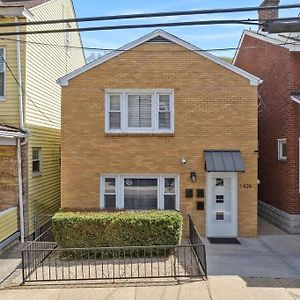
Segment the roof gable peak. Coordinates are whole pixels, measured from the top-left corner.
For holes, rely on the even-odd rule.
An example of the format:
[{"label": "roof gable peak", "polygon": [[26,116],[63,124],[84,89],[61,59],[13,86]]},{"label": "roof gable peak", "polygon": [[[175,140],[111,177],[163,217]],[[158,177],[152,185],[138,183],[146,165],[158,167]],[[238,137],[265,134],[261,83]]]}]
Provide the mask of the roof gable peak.
[{"label": "roof gable peak", "polygon": [[130,43],[101,57],[74,71],[60,78],[57,82],[62,86],[67,86],[69,81],[73,78],[113,58],[117,56],[146,42],[150,42],[154,40],[166,40],[172,42],[181,46],[189,50],[194,52],[199,55],[222,66],[231,71],[238,74],[243,77],[249,79],[251,85],[257,85],[262,82],[259,78],[231,64],[226,62],[219,58],[193,45],[188,42],[183,40],[172,34],[161,29],[159,29],[145,35]]}]

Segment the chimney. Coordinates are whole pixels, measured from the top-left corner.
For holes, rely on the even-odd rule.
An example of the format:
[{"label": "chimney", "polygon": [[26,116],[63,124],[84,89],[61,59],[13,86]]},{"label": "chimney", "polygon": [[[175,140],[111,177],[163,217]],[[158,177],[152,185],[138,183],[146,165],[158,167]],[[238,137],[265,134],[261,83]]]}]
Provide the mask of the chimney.
[{"label": "chimney", "polygon": [[[258,15],[259,13],[259,18],[260,22],[265,22],[265,20],[273,19],[277,19],[279,14],[279,12],[278,8],[274,8],[276,9],[266,10],[259,10]],[[264,0],[260,7],[265,7],[274,6],[278,7],[280,0]],[[260,28],[262,27],[261,25]]]}]

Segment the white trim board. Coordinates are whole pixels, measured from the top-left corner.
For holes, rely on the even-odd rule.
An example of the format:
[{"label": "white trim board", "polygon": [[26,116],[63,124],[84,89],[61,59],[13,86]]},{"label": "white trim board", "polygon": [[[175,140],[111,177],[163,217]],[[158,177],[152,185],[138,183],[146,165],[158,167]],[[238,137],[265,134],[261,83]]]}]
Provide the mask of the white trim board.
[{"label": "white trim board", "polygon": [[249,80],[251,85],[259,85],[262,81],[257,77],[231,64],[226,62],[219,58],[207,52],[201,51],[201,49],[163,30],[159,29],[152,32],[122,47],[105,55],[94,61],[64,76],[60,78],[57,82],[62,86],[67,86],[69,81],[70,80],[91,69],[119,55],[123,53],[123,51],[129,50],[142,44],[156,37],[160,36],[183,47],[196,53],[201,56],[206,58],[243,77]]}]

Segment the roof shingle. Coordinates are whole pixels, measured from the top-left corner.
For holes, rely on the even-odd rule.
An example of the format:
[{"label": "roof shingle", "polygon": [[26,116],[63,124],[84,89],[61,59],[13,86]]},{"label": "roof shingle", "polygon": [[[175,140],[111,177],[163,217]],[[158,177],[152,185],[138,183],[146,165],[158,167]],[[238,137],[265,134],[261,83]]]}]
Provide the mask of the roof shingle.
[{"label": "roof shingle", "polygon": [[0,7],[6,7],[19,6],[23,6],[27,9],[29,9],[39,5],[51,1],[49,0],[17,0],[19,1],[13,0],[4,0],[0,1]]}]

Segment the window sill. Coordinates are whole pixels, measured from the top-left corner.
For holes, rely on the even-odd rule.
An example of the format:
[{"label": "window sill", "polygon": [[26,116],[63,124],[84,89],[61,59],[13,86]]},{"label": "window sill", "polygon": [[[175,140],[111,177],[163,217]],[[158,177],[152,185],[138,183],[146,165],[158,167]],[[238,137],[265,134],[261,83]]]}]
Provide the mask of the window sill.
[{"label": "window sill", "polygon": [[33,172],[32,175],[32,177],[38,177],[42,176],[42,173],[40,172]]},{"label": "window sill", "polygon": [[171,137],[175,136],[175,132],[139,132],[105,132],[105,136],[109,137],[110,136],[146,136],[152,136],[157,137],[155,136]]},{"label": "window sill", "polygon": [[279,158],[278,161],[281,162],[287,162],[287,158]]}]

